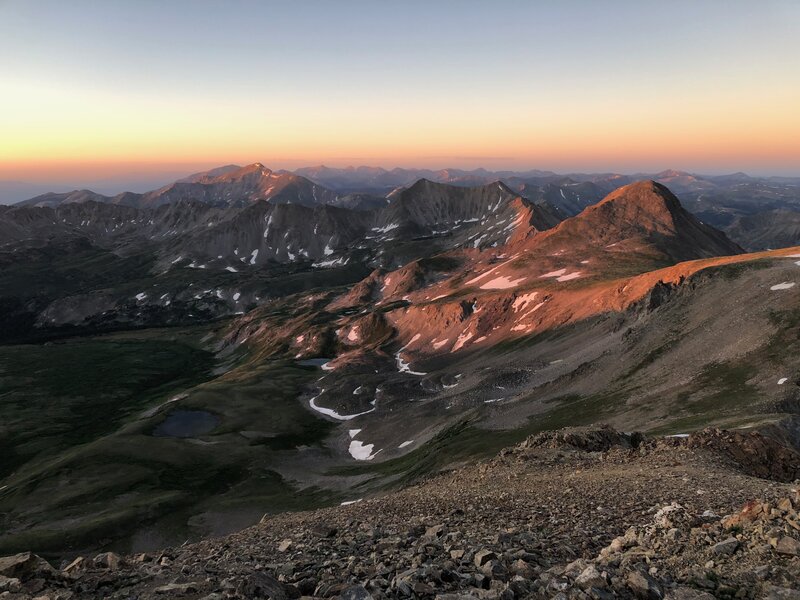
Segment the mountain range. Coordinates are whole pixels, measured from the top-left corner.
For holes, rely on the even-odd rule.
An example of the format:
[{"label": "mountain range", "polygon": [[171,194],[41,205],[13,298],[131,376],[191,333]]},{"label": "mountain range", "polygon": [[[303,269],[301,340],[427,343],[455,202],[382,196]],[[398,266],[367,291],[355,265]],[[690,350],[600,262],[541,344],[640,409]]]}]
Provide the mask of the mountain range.
[{"label": "mountain range", "polygon": [[[718,181],[670,171],[642,181],[606,175],[584,180],[539,172],[516,175],[448,171],[408,181],[406,172],[369,169],[275,172],[256,164],[199,173],[152,192],[105,197],[89,192],[50,194],[0,209],[0,389],[5,418],[0,427],[0,549],[68,556],[87,549],[146,550],[242,528],[268,513],[356,501],[481,457],[545,430],[606,422],[624,431],[682,435],[709,425],[733,428],[770,428],[795,444],[800,345],[797,309],[800,254],[789,218],[797,188],[736,175]],[[746,241],[774,239],[764,231],[779,231],[785,247],[764,251]],[[713,224],[729,218],[730,230],[743,233],[731,238]],[[769,208],[743,216],[769,195]]]},{"label": "mountain range", "polygon": [[653,180],[669,187],[690,211],[709,224],[721,229],[746,249],[757,250],[783,246],[797,240],[796,221],[800,220],[800,179],[751,177],[743,173],[718,176],[706,176],[671,170],[650,174],[623,175],[610,173],[561,175],[547,171],[501,171],[445,169],[437,171],[422,169],[344,168],[312,167],[298,169],[294,172],[269,170],[259,162],[243,167],[228,165],[185,177],[161,188],[143,193],[124,192],[111,197],[86,190],[43,194],[18,203],[14,206],[54,207],[66,204],[92,202],[129,206],[144,209],[179,202],[194,201],[212,205],[241,208],[259,200],[308,206],[329,205],[358,210],[378,210],[390,203],[394,195],[422,180],[464,187],[475,187],[501,182],[513,192],[542,207],[561,219],[573,216],[621,186],[643,179]]}]

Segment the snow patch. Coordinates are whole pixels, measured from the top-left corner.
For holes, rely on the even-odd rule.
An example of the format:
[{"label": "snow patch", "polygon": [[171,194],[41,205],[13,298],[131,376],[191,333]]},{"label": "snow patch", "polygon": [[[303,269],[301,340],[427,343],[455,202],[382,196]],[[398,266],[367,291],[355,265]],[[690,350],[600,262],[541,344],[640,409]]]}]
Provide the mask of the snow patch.
[{"label": "snow patch", "polygon": [[395,355],[397,366],[398,372],[402,372],[418,376],[423,376],[427,374],[423,372],[418,372],[411,370],[410,364],[403,359],[401,355],[403,349],[401,348]]},{"label": "snow patch", "polygon": [[239,271],[235,268],[230,266],[228,266],[224,268],[226,270],[233,273],[237,273]]},{"label": "snow patch", "polygon": [[374,444],[364,444],[363,442],[356,440],[350,441],[349,452],[353,458],[357,460],[368,461],[372,460],[381,450],[373,453]]},{"label": "snow patch", "polygon": [[312,263],[312,267],[317,268],[324,268],[328,267],[344,265],[349,262],[349,258],[339,257],[339,258],[316,262]]},{"label": "snow patch", "polygon": [[782,378],[780,378],[777,382],[778,385],[781,385],[785,384],[788,380],[787,376]]},{"label": "snow patch", "polygon": [[415,441],[413,440],[407,440],[409,441],[405,441],[397,447],[401,449],[410,445]]},{"label": "snow patch", "polygon": [[770,290],[774,291],[781,290],[789,289],[795,286],[795,282],[785,282],[771,286]]},{"label": "snow patch", "polygon": [[481,289],[491,290],[492,289],[506,289],[515,287],[525,280],[527,278],[524,277],[514,280],[506,276],[502,276],[491,280],[488,282],[480,286]]},{"label": "snow patch", "polygon": [[577,271],[572,273],[571,273],[557,277],[557,281],[562,282],[573,280],[577,278],[581,277],[581,271]]},{"label": "snow patch", "polygon": [[263,233],[263,237],[265,240],[268,236],[269,229],[273,219],[273,215],[271,213],[267,221],[265,229]]},{"label": "snow patch", "polygon": [[520,310],[524,308],[537,297],[538,292],[531,292],[533,293],[524,294],[520,296],[515,299],[512,305],[514,312],[518,312]]},{"label": "snow patch", "polygon": [[540,276],[540,278],[549,278],[560,277],[564,275],[567,271],[566,267],[561,269],[557,270],[546,273]]},{"label": "snow patch", "polygon": [[369,410],[363,412],[350,415],[343,415],[332,409],[318,406],[316,403],[317,399],[326,391],[322,389],[319,394],[310,400],[309,404],[312,409],[319,413],[341,421],[345,421],[350,420],[359,416],[373,412],[377,409],[374,406]]},{"label": "snow patch", "polygon": [[468,333],[462,333],[457,339],[451,351],[451,352],[455,352],[461,348],[475,335],[472,331]]},{"label": "snow patch", "polygon": [[259,251],[258,249],[254,249],[251,253],[251,257],[249,263],[251,265],[255,265],[256,261]]}]

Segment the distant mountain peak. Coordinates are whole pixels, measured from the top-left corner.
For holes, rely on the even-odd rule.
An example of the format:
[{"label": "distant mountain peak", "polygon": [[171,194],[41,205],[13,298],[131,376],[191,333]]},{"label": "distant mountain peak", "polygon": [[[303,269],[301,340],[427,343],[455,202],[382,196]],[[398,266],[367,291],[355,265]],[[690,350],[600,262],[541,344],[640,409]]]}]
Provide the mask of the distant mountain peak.
[{"label": "distant mountain peak", "polygon": [[264,175],[268,175],[274,171],[266,167],[261,162],[257,162],[245,166],[235,171],[230,172],[220,176],[218,179],[236,179],[254,173]]},{"label": "distant mountain peak", "polygon": [[660,179],[662,178],[683,177],[694,177],[690,173],[674,169],[668,169],[657,173],[656,177]]},{"label": "distant mountain peak", "polygon": [[184,178],[178,180],[174,183],[193,183],[204,179],[216,177],[232,172],[236,171],[242,168],[241,166],[234,164],[227,165],[211,169],[206,171],[195,173]]}]

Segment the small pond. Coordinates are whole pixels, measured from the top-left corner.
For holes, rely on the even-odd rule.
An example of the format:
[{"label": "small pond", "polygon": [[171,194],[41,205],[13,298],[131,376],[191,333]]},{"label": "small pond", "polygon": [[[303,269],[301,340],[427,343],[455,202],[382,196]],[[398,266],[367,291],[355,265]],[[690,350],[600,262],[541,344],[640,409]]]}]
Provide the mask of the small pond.
[{"label": "small pond", "polygon": [[220,418],[207,411],[197,410],[175,410],[168,415],[154,430],[152,436],[159,437],[190,438],[208,433],[215,429],[221,422]]}]

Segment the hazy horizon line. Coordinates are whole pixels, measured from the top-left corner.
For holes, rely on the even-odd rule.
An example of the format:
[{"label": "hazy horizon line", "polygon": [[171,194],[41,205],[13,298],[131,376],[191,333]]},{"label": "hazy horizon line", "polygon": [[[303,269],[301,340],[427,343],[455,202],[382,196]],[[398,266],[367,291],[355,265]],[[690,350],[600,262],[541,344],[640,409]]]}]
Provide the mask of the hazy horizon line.
[{"label": "hazy horizon line", "polygon": [[126,192],[145,193],[159,188],[191,175],[226,166],[242,167],[254,164],[262,164],[271,170],[294,172],[304,169],[324,167],[337,170],[367,168],[389,171],[396,169],[435,172],[449,170],[456,170],[468,173],[483,170],[490,173],[503,173],[524,174],[536,171],[567,177],[571,175],[605,175],[642,176],[655,175],[667,171],[676,171],[702,177],[716,177],[741,173],[754,178],[777,178],[800,179],[800,174],[750,171],[745,169],[705,171],[671,167],[654,170],[640,169],[636,170],[582,169],[561,170],[535,167],[519,167],[451,166],[445,167],[387,166],[383,164],[353,163],[342,166],[333,166],[324,162],[313,163],[297,162],[302,166],[287,167],[282,160],[283,166],[276,165],[272,167],[260,161],[247,162],[237,161],[205,164],[188,163],[181,168],[172,163],[170,170],[150,172],[136,170],[98,179],[84,178],[71,180],[57,179],[38,180],[24,179],[0,179],[0,204],[9,205],[49,193],[66,193],[78,190],[88,190],[111,197]]},{"label": "hazy horizon line", "polygon": [[255,164],[261,164],[273,171],[295,172],[303,169],[328,168],[333,170],[362,169],[381,169],[388,172],[395,170],[436,172],[452,170],[467,172],[485,171],[491,173],[509,173],[522,174],[534,172],[552,173],[556,175],[599,175],[610,174],[631,176],[636,175],[653,175],[668,171],[674,171],[699,176],[716,177],[741,173],[754,178],[800,178],[800,169],[793,171],[784,169],[766,170],[759,168],[733,167],[725,169],[715,168],[708,169],[670,166],[614,169],[610,168],[567,168],[532,166],[466,166],[443,162],[441,166],[426,166],[377,162],[355,162],[339,164],[323,161],[297,162],[295,166],[288,166],[286,161],[273,161],[279,164],[256,160],[250,161],[224,161],[212,163],[186,163],[181,166],[173,164],[163,170],[148,170],[134,169],[103,177],[84,177],[74,178],[53,176],[37,179],[26,177],[0,177],[0,184],[69,186],[88,185],[148,184],[163,179],[167,184],[177,178],[181,178],[228,166],[244,167]]}]

